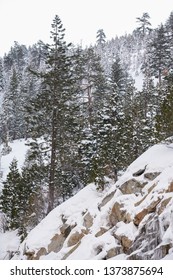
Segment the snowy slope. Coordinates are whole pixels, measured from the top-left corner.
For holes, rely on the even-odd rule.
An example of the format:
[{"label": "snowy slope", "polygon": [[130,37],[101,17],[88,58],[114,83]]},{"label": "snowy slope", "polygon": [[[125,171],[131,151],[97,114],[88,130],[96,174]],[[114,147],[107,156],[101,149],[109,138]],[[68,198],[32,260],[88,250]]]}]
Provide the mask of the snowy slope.
[{"label": "snowy slope", "polygon": [[10,231],[12,232],[0,233],[0,260],[12,259],[10,258],[13,256],[13,252],[16,252],[18,249],[20,243],[20,239],[18,235],[17,236],[17,231]]},{"label": "snowy slope", "polygon": [[[22,166],[24,162],[26,153],[28,148],[28,146],[26,146],[26,141],[23,139],[19,140],[16,140],[11,143],[9,143],[10,148],[11,146],[11,151],[9,154],[5,155],[1,155],[0,169],[1,173],[0,184],[0,191],[2,187],[2,182],[5,181],[7,175],[9,171],[9,167],[14,157],[15,158],[16,158],[18,162],[18,165],[19,171]],[[7,259],[11,258],[13,253],[11,252],[16,252],[20,244],[20,239],[18,235],[17,237],[17,231],[12,231],[3,233],[3,220],[4,218],[1,212],[0,214],[0,260]],[[0,150],[2,150],[2,146],[0,146]]]},{"label": "snowy slope", "polygon": [[[2,155],[1,158],[1,164],[2,180],[6,180],[5,179],[9,171],[9,167],[14,157],[15,158],[16,158],[18,162],[18,166],[19,170],[21,168],[23,164],[25,159],[25,155],[28,149],[28,146],[26,146],[27,141],[23,139],[19,139],[21,140],[14,140],[13,142],[9,143],[9,145],[11,148],[12,149],[10,153],[6,155]],[[1,151],[2,150],[2,146],[0,146]]]},{"label": "snowy slope", "polygon": [[56,208],[39,224],[30,232],[24,241],[20,246],[19,251],[12,259],[75,259],[79,260],[88,259],[173,259],[173,145],[160,144],[152,147],[131,164],[121,178],[114,184],[113,182],[101,193],[97,191],[94,184],[90,184],[74,196]]}]

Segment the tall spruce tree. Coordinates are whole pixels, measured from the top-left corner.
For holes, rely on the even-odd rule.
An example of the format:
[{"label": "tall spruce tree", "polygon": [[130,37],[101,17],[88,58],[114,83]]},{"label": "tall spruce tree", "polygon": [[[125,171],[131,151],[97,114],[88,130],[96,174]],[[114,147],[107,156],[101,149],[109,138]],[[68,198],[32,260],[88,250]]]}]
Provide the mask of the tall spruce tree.
[{"label": "tall spruce tree", "polygon": [[98,174],[99,147],[99,135],[98,131],[99,127],[98,125],[99,119],[99,114],[106,98],[106,82],[104,72],[101,65],[100,61],[100,57],[95,53],[93,48],[91,47],[84,51],[82,59],[83,60],[82,77],[81,85],[83,102],[81,102],[81,136],[79,140],[79,155],[81,162],[82,176],[85,184],[94,181]]},{"label": "tall spruce tree", "polygon": [[103,47],[106,41],[106,36],[103,29],[99,29],[97,32],[97,33],[96,37],[98,46]]},{"label": "tall spruce tree", "polygon": [[142,36],[143,39],[151,30],[151,24],[149,20],[150,20],[150,18],[149,14],[145,12],[146,13],[143,13],[142,17],[137,17],[137,21],[139,24],[139,28],[138,26],[137,30]]},{"label": "tall spruce tree", "polygon": [[70,156],[74,157],[70,154],[74,151],[70,147],[71,140],[70,135],[73,119],[72,109],[75,87],[73,77],[73,70],[72,57],[70,53],[70,44],[66,44],[64,38],[65,34],[65,30],[59,17],[56,15],[53,21],[52,26],[51,37],[53,41],[52,45],[47,45],[46,58],[46,71],[39,73],[36,71],[30,70],[36,75],[41,78],[41,88],[35,99],[30,102],[29,112],[31,112],[30,125],[29,127],[31,135],[36,138],[43,136],[46,142],[46,144],[49,150],[50,160],[48,176],[49,178],[48,212],[52,210],[54,206],[55,196],[55,187],[57,187],[60,191],[64,182],[61,180],[68,172],[72,167],[70,163]]},{"label": "tall spruce tree", "polygon": [[164,26],[161,24],[159,28],[155,30],[153,37],[149,43],[148,54],[150,68],[151,68],[153,76],[154,76],[159,79],[158,80],[159,87],[161,87],[162,83],[162,79],[164,76],[165,70],[166,72],[169,68],[171,55],[170,57],[170,55],[169,38],[166,30]]},{"label": "tall spruce tree", "polygon": [[168,35],[169,40],[168,44],[169,42],[170,54],[171,52],[170,58],[170,62],[169,69],[166,70],[170,70],[167,72],[172,71],[173,71],[173,13],[172,11],[165,25],[166,30]]}]

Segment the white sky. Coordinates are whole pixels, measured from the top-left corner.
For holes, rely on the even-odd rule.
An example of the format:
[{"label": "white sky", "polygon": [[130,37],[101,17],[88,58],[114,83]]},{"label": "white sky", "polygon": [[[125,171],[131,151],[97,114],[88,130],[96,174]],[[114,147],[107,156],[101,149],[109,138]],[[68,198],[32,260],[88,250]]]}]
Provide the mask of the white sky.
[{"label": "white sky", "polygon": [[50,36],[51,24],[55,14],[59,15],[66,30],[66,41],[78,44],[88,45],[95,42],[96,38],[96,31],[102,27],[108,39],[131,32],[137,27],[136,18],[142,16],[143,12],[148,12],[151,18],[152,28],[157,27],[160,23],[165,21],[173,10],[173,4],[172,0],[0,0],[0,56],[9,51],[10,47],[13,46],[15,40],[21,44],[30,45],[35,43],[39,40],[43,40],[46,44],[48,41]]}]

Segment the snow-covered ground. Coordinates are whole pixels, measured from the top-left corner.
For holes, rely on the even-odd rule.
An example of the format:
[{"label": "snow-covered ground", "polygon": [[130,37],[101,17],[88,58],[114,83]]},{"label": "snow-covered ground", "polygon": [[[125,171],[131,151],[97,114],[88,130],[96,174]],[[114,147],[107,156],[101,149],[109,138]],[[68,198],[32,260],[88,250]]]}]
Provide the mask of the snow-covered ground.
[{"label": "snow-covered ground", "polygon": [[17,231],[9,231],[11,232],[1,233],[0,234],[0,260],[6,260],[11,259],[12,255],[12,252],[16,252],[18,250],[20,243],[20,239],[18,235],[17,236]]},{"label": "snow-covered ground", "polygon": [[[25,144],[28,142],[23,139],[19,139],[21,140],[14,140],[13,142],[9,143],[9,145],[11,148],[12,149],[10,153],[6,155],[1,155],[1,170],[2,176],[1,180],[4,181],[9,171],[9,167],[11,163],[14,158],[18,161],[18,165],[19,171],[22,166],[24,162],[26,153],[28,149],[28,146]],[[0,150],[2,150],[2,146],[0,146]]]},{"label": "snow-covered ground", "polygon": [[[169,243],[173,242],[173,207],[172,192],[164,192],[173,180],[173,148],[172,144],[169,145],[161,144],[152,147],[131,164],[125,173],[116,184],[111,185],[101,193],[97,191],[95,185],[91,184],[87,186],[73,197],[66,201],[56,208],[37,226],[29,234],[20,247],[20,254],[17,258],[25,259],[27,257],[22,253],[26,250],[31,253],[37,254],[41,248],[45,248],[45,253],[39,258],[44,259],[96,259],[102,259],[112,249],[118,247],[118,240],[113,236],[126,236],[133,242],[138,235],[140,229],[146,218],[141,223],[138,228],[133,222],[134,216],[150,205],[159,197],[163,200],[170,198],[170,201],[159,218],[161,223],[166,221],[167,225],[166,229],[162,225],[159,227],[163,228],[161,244]],[[145,173],[161,173],[156,178],[148,182],[143,189],[143,194],[122,194],[119,187],[132,178],[134,173],[141,169],[145,169]],[[109,220],[112,207],[116,203],[122,203],[123,207],[127,209],[132,221],[127,223],[123,221],[119,221],[115,227],[110,227],[110,222]],[[71,226],[71,231],[67,238],[63,241],[59,250],[55,249],[54,251],[50,249],[52,240],[57,236],[57,241],[61,234],[64,223]],[[79,238],[79,244],[74,251],[74,247],[72,240],[76,233],[81,234],[82,238]],[[113,198],[100,209],[99,206],[105,197],[114,192]],[[112,258],[115,259],[126,259],[127,255],[121,252]],[[173,259],[173,252],[171,248],[164,259]],[[143,174],[139,176],[139,181],[143,182],[144,179]],[[89,226],[86,225],[85,217],[93,218],[88,220]],[[144,200],[138,206],[134,205],[142,199]],[[156,187],[149,193],[148,190],[152,186]],[[103,230],[102,234],[98,233]]]},{"label": "snow-covered ground", "polygon": [[[173,245],[173,192],[172,186],[173,180],[173,144],[159,144],[152,147],[131,164],[116,183],[110,181],[110,185],[102,192],[98,192],[94,184],[90,184],[80,191],[74,196],[57,207],[30,232],[18,249],[19,240],[15,232],[0,233],[0,259],[6,258],[10,251],[19,251],[12,259],[26,259],[29,257],[48,260],[53,259],[67,259],[71,260],[94,259],[103,259],[107,258],[116,259],[128,259],[128,254],[121,250],[117,253],[111,256],[111,251],[120,247],[120,237],[125,237],[127,241],[133,242],[139,237],[140,231],[145,224],[150,222],[150,218],[154,215],[155,211],[159,213],[159,218],[160,244],[154,249],[161,248],[158,246]],[[125,182],[136,179],[140,184],[145,183],[141,192],[123,193],[123,187]],[[114,218],[113,208],[116,204],[121,205],[127,219],[122,218],[114,224],[111,224]],[[26,149],[22,141],[13,144],[13,156],[8,156],[9,164],[15,154],[19,149],[25,153]],[[143,219],[138,226],[134,223],[135,217],[140,215],[144,209],[152,208]],[[173,246],[172,246],[162,259],[173,259]],[[157,173],[156,177],[152,179],[146,179],[145,174],[154,174]],[[136,177],[133,175],[140,170],[145,170],[142,174]],[[19,155],[20,165],[24,159],[23,155]],[[154,211],[153,204],[158,201]],[[168,200],[168,204],[163,204]],[[6,157],[6,166],[8,165]],[[155,226],[153,223],[153,231]],[[19,148],[21,143],[22,148]]]}]

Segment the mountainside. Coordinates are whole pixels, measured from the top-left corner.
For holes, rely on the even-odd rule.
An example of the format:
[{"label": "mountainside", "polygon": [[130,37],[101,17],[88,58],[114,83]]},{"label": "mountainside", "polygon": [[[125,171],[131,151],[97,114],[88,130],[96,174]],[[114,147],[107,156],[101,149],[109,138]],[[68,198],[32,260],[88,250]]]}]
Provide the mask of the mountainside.
[{"label": "mountainside", "polygon": [[[108,259],[112,258],[123,259],[160,259],[173,257],[172,244],[172,195],[173,187],[172,162],[173,140],[154,146],[153,145],[173,135],[173,116],[172,112],[173,102],[173,11],[166,22],[153,29],[150,22],[150,17],[148,12],[137,18],[137,25],[131,34],[127,34],[107,40],[103,29],[98,30],[95,44],[85,47],[68,44],[65,39],[66,33],[59,15],[55,15],[50,31],[52,43],[48,44],[40,41],[29,48],[15,41],[9,52],[0,59],[0,217],[0,259]],[[116,175],[126,171],[121,177]]]},{"label": "mountainside", "polygon": [[13,257],[13,259],[26,259],[30,260],[41,259],[66,259],[70,260],[95,259],[128,259],[132,260],[139,259],[173,259],[173,144],[162,143],[152,147],[131,164],[123,175],[119,179],[116,183],[110,181],[103,192],[97,191],[94,184],[88,185],[74,196],[57,207],[30,232]]}]

